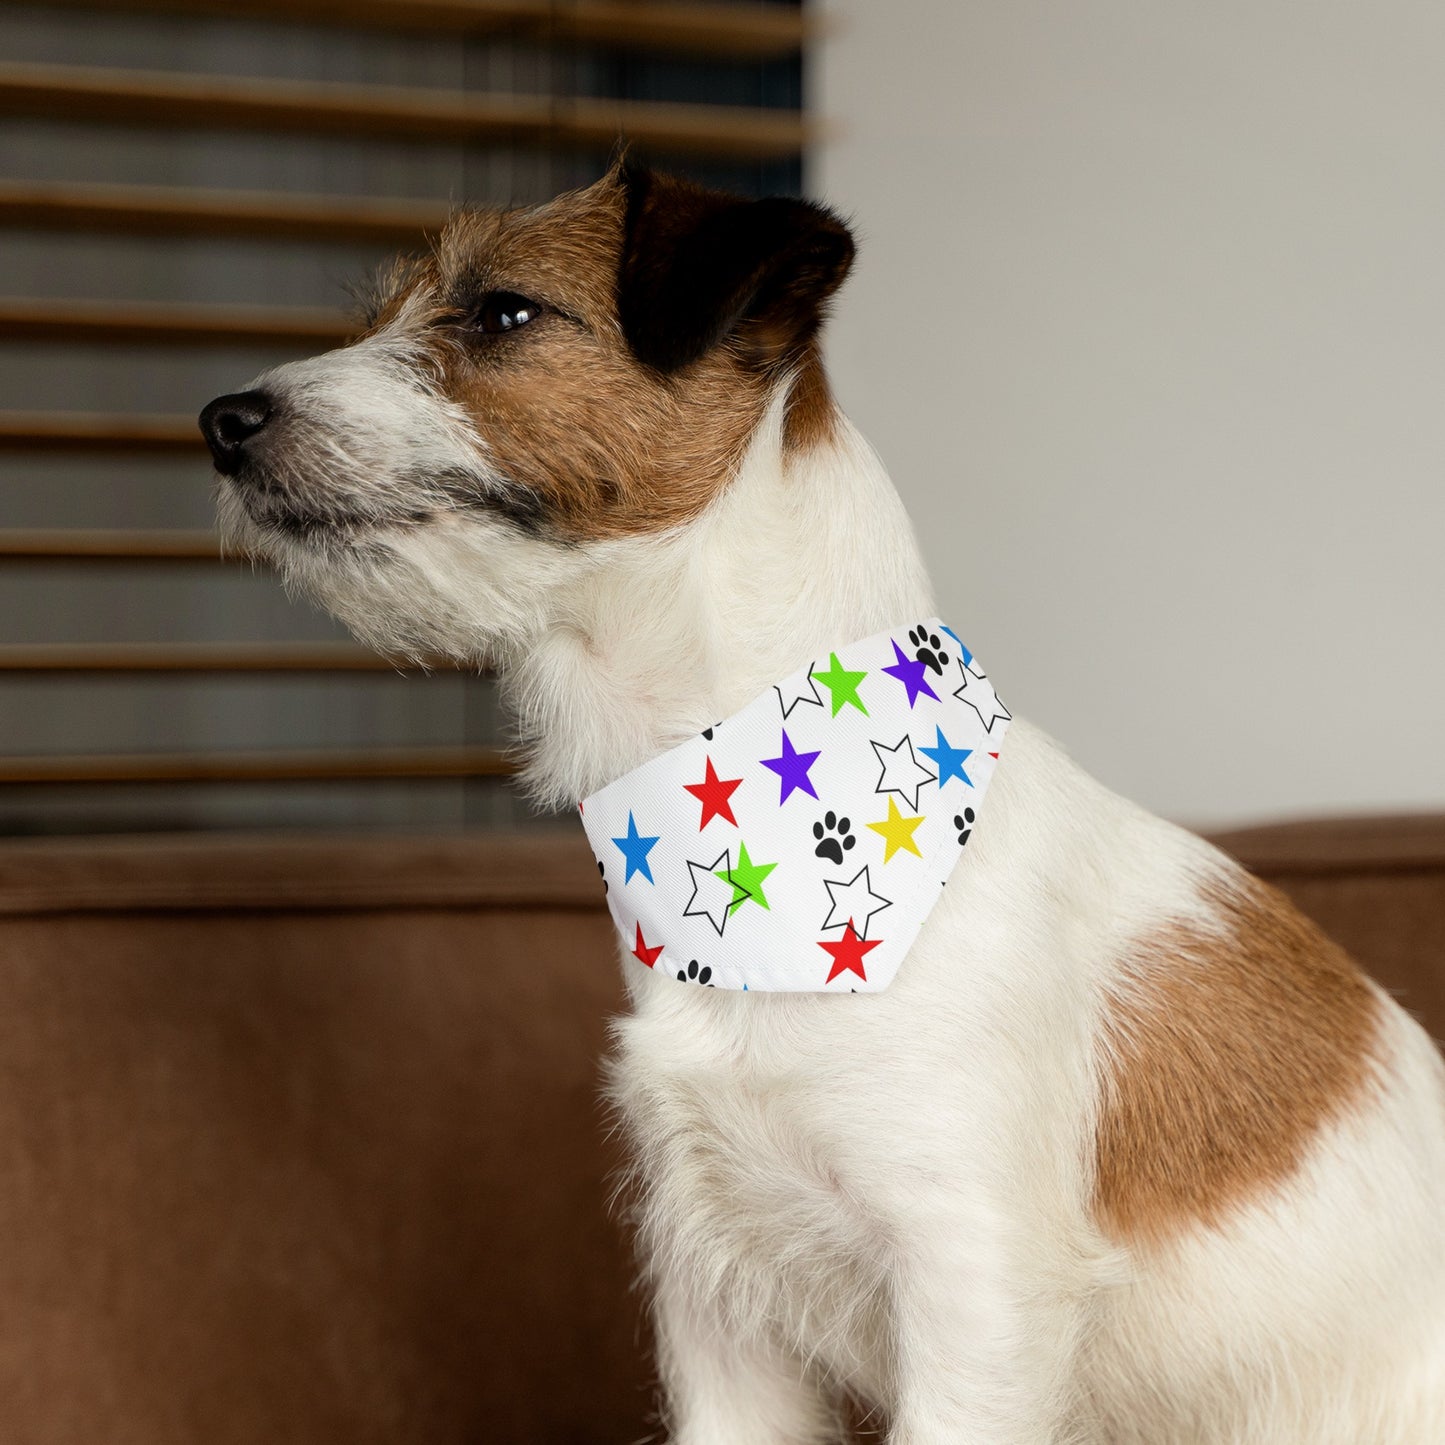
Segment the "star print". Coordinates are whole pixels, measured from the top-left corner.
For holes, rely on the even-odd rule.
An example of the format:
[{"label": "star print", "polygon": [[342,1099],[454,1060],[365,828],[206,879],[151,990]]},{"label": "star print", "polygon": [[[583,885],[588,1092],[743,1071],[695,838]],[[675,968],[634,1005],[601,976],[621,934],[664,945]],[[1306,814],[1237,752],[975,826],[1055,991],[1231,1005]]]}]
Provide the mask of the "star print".
[{"label": "star print", "polygon": [[709,756],[706,760],[705,779],[700,783],[684,785],[685,790],[691,793],[702,802],[702,811],[699,831],[703,830],[713,817],[721,817],[730,824],[737,826],[730,804],[731,795],[741,784],[744,779],[722,780],[718,776]]},{"label": "star print", "polygon": [[726,880],[723,875],[731,871],[730,850],[726,849],[710,863],[686,862],[694,890],[683,912],[684,917],[706,917],[718,934],[722,937],[736,891]]},{"label": "star print", "polygon": [[867,717],[867,711],[858,694],[858,686],[867,675],[866,671],[850,671],[843,668],[836,653],[830,653],[830,667],[828,671],[813,672],[809,675],[829,688],[831,697],[831,716],[835,717],[845,704],[851,704]]},{"label": "star print", "polygon": [[918,750],[932,759],[938,770],[938,784],[940,788],[952,777],[956,776],[969,786],[973,785],[962,765],[972,753],[973,749],[960,749],[952,747],[948,742],[940,727],[936,726],[936,747],[923,746]]},{"label": "star print", "polygon": [[796,752],[785,730],[782,730],[781,755],[775,758],[760,760],[762,765],[777,773],[781,781],[780,806],[785,803],[793,791],[801,790],[817,799],[817,795],[808,775],[809,769],[820,755],[820,751],[801,753]]},{"label": "star print", "polygon": [[913,707],[919,694],[923,694],[935,700],[940,700],[926,680],[927,666],[921,661],[908,659],[897,643],[893,640],[892,645],[897,659],[896,664],[884,667],[883,671],[899,680],[907,688],[909,708]]},{"label": "star print", "polygon": [[824,930],[842,926],[860,917],[865,918],[861,936],[866,937],[874,914],[892,906],[892,901],[872,892],[868,866],[866,864],[850,882],[824,880],[830,903],[830,910],[822,926]]},{"label": "star print", "polygon": [[663,951],[664,946],[660,944],[649,948],[645,943],[640,923],[636,924],[636,943],[632,955],[651,969]]},{"label": "star print", "polygon": [[875,740],[870,743],[883,769],[874,792],[881,793],[896,792],[909,802],[910,808],[917,810],[919,791],[924,783],[935,781],[935,775],[917,761],[910,739],[906,734],[895,747],[888,747]]},{"label": "star print", "polygon": [[629,810],[628,834],[624,837],[611,839],[623,853],[626,861],[625,885],[635,873],[640,873],[650,883],[654,882],[647,856],[660,839],[656,836],[648,837],[639,836],[633,815]]},{"label": "star print", "polygon": [[963,681],[959,688],[954,691],[953,696],[973,708],[979,716],[987,731],[991,733],[994,723],[999,720],[1010,721],[1011,716],[986,681],[986,676],[965,667],[962,671]]},{"label": "star print", "polygon": [[971,681],[983,682],[988,680],[988,674],[979,667],[971,654],[967,654],[965,649],[965,654],[958,659],[961,676],[961,685],[966,687]]},{"label": "star print", "polygon": [[793,708],[800,704],[823,706],[823,702],[812,679],[812,665],[810,662],[808,671],[802,675],[801,683],[791,682],[786,685],[775,685],[773,690],[777,693],[784,720],[788,718]]},{"label": "star print", "polygon": [[852,972],[866,982],[863,960],[864,955],[881,944],[881,940],[865,941],[858,936],[850,918],[842,941],[819,941],[818,946],[830,953],[834,961],[824,983],[830,983],[843,972]]},{"label": "star print", "polygon": [[941,625],[941,630],[947,634],[955,643],[959,649],[961,665],[966,669],[972,664],[973,656],[971,652],[955,632],[946,625]]},{"label": "star print", "polygon": [[866,824],[869,828],[882,836],[885,841],[885,864],[897,851],[906,850],[921,858],[921,854],[913,835],[918,826],[925,820],[922,816],[906,818],[899,812],[896,801],[888,797],[888,816],[879,822]]},{"label": "star print", "polygon": [[734,895],[728,909],[729,916],[749,900],[756,902],[764,909],[771,910],[762,886],[767,877],[777,867],[776,863],[754,864],[749,857],[745,843],[740,843],[737,867],[719,871],[717,876],[734,887]]}]

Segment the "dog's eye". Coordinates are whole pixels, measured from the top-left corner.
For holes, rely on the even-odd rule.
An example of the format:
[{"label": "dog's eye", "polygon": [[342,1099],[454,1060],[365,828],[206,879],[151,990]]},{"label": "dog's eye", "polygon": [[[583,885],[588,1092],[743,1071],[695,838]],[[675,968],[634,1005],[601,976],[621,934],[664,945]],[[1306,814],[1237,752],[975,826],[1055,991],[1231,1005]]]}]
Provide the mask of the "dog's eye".
[{"label": "dog's eye", "polygon": [[514,330],[535,319],[543,309],[541,305],[520,294],[506,291],[496,291],[487,294],[473,313],[472,321],[476,329],[486,334],[499,334]]}]

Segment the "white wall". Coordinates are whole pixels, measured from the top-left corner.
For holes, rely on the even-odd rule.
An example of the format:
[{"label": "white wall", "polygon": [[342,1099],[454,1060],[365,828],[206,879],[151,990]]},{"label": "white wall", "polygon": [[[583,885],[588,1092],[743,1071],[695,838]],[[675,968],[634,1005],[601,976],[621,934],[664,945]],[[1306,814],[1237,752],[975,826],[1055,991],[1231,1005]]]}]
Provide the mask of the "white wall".
[{"label": "white wall", "polygon": [[981,657],[1010,706],[1048,728],[1105,782],[1168,815],[1200,824],[1322,812],[1445,807],[1445,5],[1387,0],[1152,0],[825,0],[835,28],[811,77],[811,102],[842,131],[810,171],[811,189],[854,217],[863,249],[833,320],[828,351],[839,398],[879,448],[911,508],[937,579],[942,611]]}]

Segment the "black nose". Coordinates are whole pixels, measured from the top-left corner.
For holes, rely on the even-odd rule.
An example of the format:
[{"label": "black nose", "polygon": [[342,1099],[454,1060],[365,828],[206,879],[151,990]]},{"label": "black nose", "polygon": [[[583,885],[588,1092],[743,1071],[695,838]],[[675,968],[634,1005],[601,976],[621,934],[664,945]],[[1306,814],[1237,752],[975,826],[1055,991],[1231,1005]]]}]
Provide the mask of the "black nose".
[{"label": "black nose", "polygon": [[219,397],[208,404],[200,413],[199,425],[214,459],[216,469],[224,475],[235,475],[243,465],[246,442],[265,427],[272,414],[272,400],[265,392],[249,391]]}]

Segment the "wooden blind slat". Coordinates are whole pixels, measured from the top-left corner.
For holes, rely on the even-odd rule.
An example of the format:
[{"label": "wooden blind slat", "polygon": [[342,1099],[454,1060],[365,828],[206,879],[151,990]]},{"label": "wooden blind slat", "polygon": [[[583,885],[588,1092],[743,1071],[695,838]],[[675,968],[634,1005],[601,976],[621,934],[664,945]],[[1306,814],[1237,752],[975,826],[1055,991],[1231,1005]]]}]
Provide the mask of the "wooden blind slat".
[{"label": "wooden blind slat", "polygon": [[248,751],[242,752],[0,756],[0,784],[82,784],[224,782],[288,782],[405,779],[456,779],[509,776],[517,770],[504,751],[483,746],[307,751]]},{"label": "wooden blind slat", "polygon": [[798,8],[720,3],[696,4],[647,4],[624,0],[564,0],[554,5],[539,0],[530,10],[548,9],[552,34],[559,39],[612,46],[700,53],[719,57],[780,58],[798,54],[806,42],[816,37],[818,28]]},{"label": "wooden blind slat", "polygon": [[114,12],[183,14],[335,26],[339,28],[408,31],[472,37],[501,34],[548,43],[587,44],[752,59],[784,57],[798,53],[813,30],[797,8],[729,3],[661,3],[657,0],[107,0],[49,0],[49,4]]},{"label": "wooden blind slat", "polygon": [[441,230],[450,211],[443,205],[346,197],[135,186],[18,181],[0,181],[0,225],[52,230],[152,235],[240,236],[277,241],[337,242],[388,246],[415,246],[425,234]]},{"label": "wooden blind slat", "polygon": [[118,302],[93,300],[38,300],[0,297],[0,339],[81,343],[264,346],[326,349],[338,345],[360,328],[333,309],[292,307],[278,308]]},{"label": "wooden blind slat", "polygon": [[0,114],[63,120],[148,126],[379,137],[441,143],[484,143],[606,149],[622,136],[657,150],[733,159],[766,159],[797,156],[814,135],[799,112],[735,107],[568,97],[482,94],[423,88],[252,79],[29,63],[0,64]]},{"label": "wooden blind slat", "polygon": [[[742,160],[796,157],[816,133],[793,111],[555,96],[497,95],[441,89],[241,78],[0,61],[0,116],[122,125],[603,150],[621,135],[651,150]],[[644,0],[50,0],[79,9],[171,13],[470,35],[504,32],[540,42],[587,43],[758,58],[796,54],[806,31],[798,11],[735,4],[683,5]],[[433,203],[130,186],[12,181],[0,183],[0,225],[91,232],[233,236],[391,246],[415,244],[445,223],[448,207]],[[290,782],[501,777],[516,771],[503,749],[453,746],[173,753],[0,756],[0,783],[19,785]],[[268,345],[325,348],[345,340],[349,327],[340,314],[324,310],[0,298],[0,339],[83,343]],[[0,676],[279,674],[379,674],[407,669],[349,643],[260,642],[0,645]],[[0,412],[0,449],[205,455],[194,416]],[[0,560],[214,561],[218,539],[202,531],[12,529],[0,533]]]},{"label": "wooden blind slat", "polygon": [[63,451],[85,453],[139,453],[204,455],[204,445],[196,418],[185,415],[142,415],[66,412],[0,412],[0,450]]},{"label": "wooden blind slat", "polygon": [[27,561],[159,561],[214,562],[222,560],[219,539],[214,532],[202,531],[121,529],[104,530],[66,529],[0,529],[0,559]]}]

